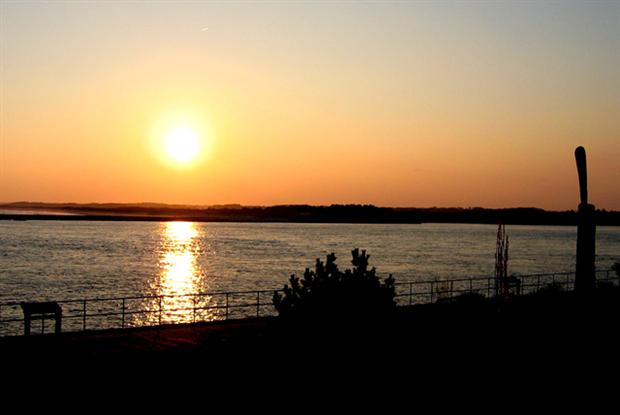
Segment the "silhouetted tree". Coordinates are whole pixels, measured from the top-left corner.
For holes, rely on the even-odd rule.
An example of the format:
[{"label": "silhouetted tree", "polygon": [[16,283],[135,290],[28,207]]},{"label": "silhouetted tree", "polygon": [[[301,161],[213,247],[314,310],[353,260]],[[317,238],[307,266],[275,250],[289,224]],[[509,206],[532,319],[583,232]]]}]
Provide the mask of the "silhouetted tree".
[{"label": "silhouetted tree", "polygon": [[334,253],[328,254],[324,263],[317,258],[314,272],[307,267],[301,280],[294,275],[290,276],[290,285],[284,285],[283,295],[278,292],[274,293],[273,301],[276,309],[281,317],[285,319],[316,321],[329,321],[342,318],[354,320],[360,320],[384,316],[395,308],[395,295],[394,280],[391,274],[383,281],[377,276],[375,267],[369,269],[368,262],[369,257],[364,250],[360,252],[357,248],[352,251],[352,261],[353,269],[347,269],[343,272],[339,270],[336,264],[336,257]]}]

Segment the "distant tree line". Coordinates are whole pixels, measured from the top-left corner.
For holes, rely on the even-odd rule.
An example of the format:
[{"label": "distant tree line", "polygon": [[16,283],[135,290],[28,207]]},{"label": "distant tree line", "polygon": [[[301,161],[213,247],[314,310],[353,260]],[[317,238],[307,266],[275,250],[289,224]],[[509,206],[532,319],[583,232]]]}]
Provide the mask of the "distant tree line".
[{"label": "distant tree line", "polygon": [[[478,207],[472,208],[440,208],[402,209],[418,217],[421,222],[446,223],[465,223],[496,224],[500,223],[509,224],[538,225],[566,225],[577,226],[577,216],[576,211],[548,211],[537,208],[519,208],[489,209]],[[600,226],[620,226],[620,212],[601,210],[596,210],[596,223]]]},{"label": "distant tree line", "polygon": [[[169,220],[173,219],[203,221],[246,222],[307,222],[340,223],[450,223],[494,224],[563,225],[576,226],[577,216],[575,211],[548,211],[536,208],[485,209],[480,207],[466,208],[401,208],[379,207],[367,204],[335,204],[327,206],[297,205],[258,206],[220,205],[204,207],[194,206],[154,204],[57,204],[23,202],[11,204],[0,205],[2,209],[23,209],[47,211],[55,211],[83,215],[83,218],[48,218],[52,219],[79,219],[108,220],[112,219],[153,220]],[[614,211],[596,210],[596,221],[599,226],[620,226],[620,212]],[[11,219],[11,215],[0,215],[0,218]]]}]

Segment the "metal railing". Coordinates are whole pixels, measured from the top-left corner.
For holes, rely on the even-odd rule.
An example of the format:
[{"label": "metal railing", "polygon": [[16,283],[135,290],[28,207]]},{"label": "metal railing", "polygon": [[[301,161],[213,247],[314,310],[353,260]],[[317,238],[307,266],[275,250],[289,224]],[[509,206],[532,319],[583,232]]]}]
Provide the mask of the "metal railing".
[{"label": "metal railing", "polygon": [[[265,290],[199,293],[184,295],[159,295],[81,299],[56,301],[63,308],[63,331],[77,331],[162,325],[169,324],[189,323],[269,316],[276,313],[272,300],[274,293],[283,291],[281,289]],[[495,277],[484,276],[452,279],[401,281],[395,283],[396,301],[399,306],[429,303],[451,299],[466,293],[474,293],[488,297],[496,296],[496,286]],[[574,289],[574,272],[569,272],[523,275],[515,277],[519,280],[519,294],[528,294],[553,284],[568,292]],[[0,336],[23,334],[24,323],[23,316],[19,302],[0,303]],[[597,271],[596,276],[597,282],[606,282],[620,285],[620,278],[610,271]],[[47,321],[41,319],[41,333],[45,333]]]},{"label": "metal railing", "polygon": [[[480,277],[472,277],[452,279],[442,279],[407,281],[400,281],[395,283],[396,289],[396,297],[398,305],[409,305],[429,303],[433,303],[439,300],[448,300],[467,293],[475,293],[489,298],[496,295],[497,284],[494,276],[482,276]],[[556,273],[545,273],[513,276],[519,283],[518,288],[512,286],[513,294],[525,295],[536,292],[543,288],[554,285],[565,291],[573,291],[575,282],[575,272],[558,272]],[[609,270],[597,270],[596,275],[596,283],[612,283],[620,286],[620,278]]]},{"label": "metal railing", "polygon": [[[212,292],[178,295],[157,295],[79,299],[56,301],[63,308],[63,331],[80,331],[116,328],[123,328],[199,322],[266,316],[275,314],[272,299],[273,294],[282,290],[255,290],[248,291]],[[0,303],[0,336],[21,334],[23,330],[23,316],[19,302]],[[41,319],[41,333],[45,333],[47,321]]]}]

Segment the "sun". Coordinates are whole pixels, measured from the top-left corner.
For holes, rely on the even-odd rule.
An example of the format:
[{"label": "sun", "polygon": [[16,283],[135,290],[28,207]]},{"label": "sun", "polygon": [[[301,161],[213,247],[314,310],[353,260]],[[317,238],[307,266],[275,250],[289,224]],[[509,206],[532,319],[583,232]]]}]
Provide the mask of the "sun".
[{"label": "sun", "polygon": [[167,168],[182,171],[188,171],[205,167],[207,163],[213,156],[213,151],[216,146],[215,141],[216,134],[208,117],[206,110],[189,109],[177,108],[159,112],[155,114],[152,121],[149,125],[145,135],[146,143],[154,159]]},{"label": "sun", "polygon": [[172,129],[165,135],[164,146],[165,153],[170,160],[179,164],[187,164],[196,160],[200,154],[201,148],[201,143],[199,137],[192,129],[184,127]]}]

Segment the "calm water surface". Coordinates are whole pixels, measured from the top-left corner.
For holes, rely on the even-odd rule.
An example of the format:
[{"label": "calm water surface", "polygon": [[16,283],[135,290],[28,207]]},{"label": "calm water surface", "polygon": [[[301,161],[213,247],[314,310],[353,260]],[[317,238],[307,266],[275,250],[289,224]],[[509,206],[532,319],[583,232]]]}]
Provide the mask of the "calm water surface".
[{"label": "calm water surface", "polygon": [[[306,267],[312,267],[316,258],[335,251],[341,269],[350,266],[350,250],[358,246],[371,254],[371,262],[381,275],[394,274],[397,280],[446,279],[468,276],[488,276],[493,275],[496,226],[488,225],[433,224],[413,225],[333,224],[273,224],[239,223],[143,222],[1,221],[0,226],[0,302],[19,300],[55,300],[112,296],[187,294],[197,292],[269,289],[283,285],[292,273],[301,274]],[[571,227],[507,226],[510,242],[509,272],[517,274],[574,271],[576,229]],[[620,228],[602,227],[597,229],[597,269],[609,269],[612,263],[620,260]]]}]

